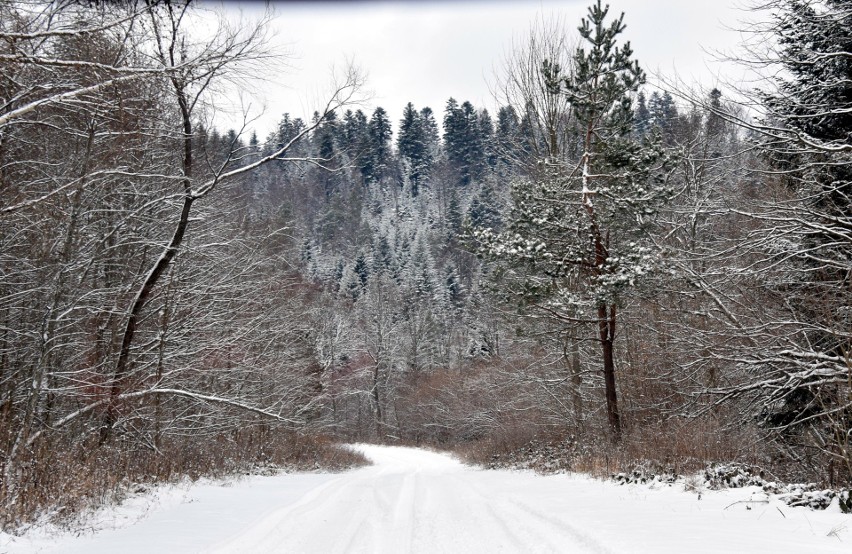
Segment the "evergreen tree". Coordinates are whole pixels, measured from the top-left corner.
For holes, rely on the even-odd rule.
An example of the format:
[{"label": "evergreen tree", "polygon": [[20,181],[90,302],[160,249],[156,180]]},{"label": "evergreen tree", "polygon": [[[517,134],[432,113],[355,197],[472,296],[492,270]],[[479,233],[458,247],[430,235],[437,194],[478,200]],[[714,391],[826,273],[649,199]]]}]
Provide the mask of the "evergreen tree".
[{"label": "evergreen tree", "polygon": [[486,182],[482,187],[480,191],[472,200],[468,213],[468,223],[473,229],[485,228],[499,231],[501,227],[502,221],[499,210],[497,206],[497,200],[495,192],[490,183]]},{"label": "evergreen tree", "polygon": [[478,129],[482,147],[482,154],[483,170],[496,167],[497,158],[495,140],[495,131],[493,122],[490,115],[485,108],[479,113]]},{"label": "evergreen tree", "polygon": [[391,123],[385,110],[378,106],[374,111],[368,124],[367,134],[365,138],[366,143],[362,149],[362,153],[360,169],[363,178],[366,185],[378,182],[385,174],[390,166],[392,157],[390,143],[392,135]]},{"label": "evergreen tree", "polygon": [[717,137],[725,131],[725,122],[721,116],[723,108],[721,100],[722,94],[717,88],[713,88],[709,95],[709,112],[706,121],[706,132],[709,137]]},{"label": "evergreen tree", "polygon": [[425,184],[431,170],[432,160],[427,128],[424,123],[421,113],[414,108],[413,104],[409,102],[403,112],[403,117],[400,122],[397,140],[397,146],[400,158],[411,184],[411,195],[416,197],[421,186]]},{"label": "evergreen tree", "polygon": [[652,124],[652,119],[650,111],[648,108],[646,98],[644,91],[640,91],[637,97],[637,104],[634,115],[634,128],[637,135],[641,138],[646,136]]},{"label": "evergreen tree", "polygon": [[616,41],[624,29],[623,16],[607,24],[608,9],[599,2],[590,7],[579,29],[584,42],[575,55],[576,70],[572,76],[549,81],[549,85],[567,95],[583,131],[583,152],[575,168],[551,165],[545,178],[520,182],[513,190],[515,209],[507,231],[501,235],[487,229],[474,231],[483,252],[506,264],[512,289],[530,308],[539,309],[560,321],[593,331],[601,348],[607,415],[614,439],[620,436],[622,424],[616,394],[614,346],[618,308],[626,294],[658,263],[644,233],[658,206],[668,198],[669,190],[654,170],[662,158],[659,145],[640,143],[632,136],[633,116],[631,97],[644,81],[644,74],[632,57],[629,42],[619,46]]},{"label": "evergreen tree", "polygon": [[374,241],[372,250],[373,270],[374,275],[393,271],[393,253],[389,242],[387,238],[384,234],[378,234]]},{"label": "evergreen tree", "polygon": [[674,134],[676,130],[678,118],[678,113],[676,105],[670,93],[665,92],[661,95],[655,90],[651,95],[648,104],[648,109],[651,122],[660,129],[665,139],[670,142],[674,139]]},{"label": "evergreen tree", "polygon": [[462,230],[463,221],[462,210],[457,192],[452,189],[450,196],[447,209],[446,220],[446,226],[448,231],[450,243],[454,243]]},{"label": "evergreen tree", "polygon": [[825,453],[848,468],[852,479],[852,454],[849,449],[849,431],[852,420],[852,391],[849,386],[852,318],[852,157],[852,4],[847,0],[778,0],[770,4],[775,24],[772,28],[779,46],[777,59],[761,60],[780,64],[785,71],[778,72],[773,90],[761,95],[768,114],[764,123],[753,128],[763,137],[760,146],[776,175],[780,175],[790,197],[754,214],[756,218],[765,220],[765,234],[759,238],[767,251],[768,267],[777,268],[779,237],[784,237],[781,252],[787,262],[773,289],[785,307],[770,324],[777,330],[777,341],[751,353],[761,373],[755,376],[770,426],[805,426]]},{"label": "evergreen tree", "polygon": [[444,269],[444,285],[446,292],[447,300],[449,305],[456,310],[462,309],[463,304],[463,300],[462,296],[463,292],[462,286],[459,278],[457,269],[451,264],[447,264]]},{"label": "evergreen tree", "polygon": [[353,271],[358,278],[362,288],[366,288],[369,277],[369,267],[366,258],[363,253],[359,253],[356,259],[353,267]]},{"label": "evergreen tree", "polygon": [[355,148],[359,145],[367,131],[368,122],[365,114],[359,109],[354,112],[350,109],[345,112],[343,120],[343,136],[344,138],[342,146],[347,149]]},{"label": "evergreen tree", "polygon": [[497,124],[495,134],[495,145],[497,161],[502,167],[506,171],[515,165],[520,154],[519,142],[520,124],[516,111],[512,106],[503,106],[498,110]]},{"label": "evergreen tree", "polygon": [[423,137],[426,145],[430,160],[434,160],[438,158],[439,153],[440,141],[439,128],[434,116],[433,110],[429,107],[425,107],[420,110],[420,117],[423,130]]},{"label": "evergreen tree", "polygon": [[[480,124],[480,117],[471,103],[466,101],[459,105],[455,99],[450,98],[445,109],[444,124],[444,143],[448,162],[458,172],[460,185],[466,186],[484,175],[486,164],[483,128]],[[493,134],[493,126],[488,117],[489,126],[488,135]]]}]

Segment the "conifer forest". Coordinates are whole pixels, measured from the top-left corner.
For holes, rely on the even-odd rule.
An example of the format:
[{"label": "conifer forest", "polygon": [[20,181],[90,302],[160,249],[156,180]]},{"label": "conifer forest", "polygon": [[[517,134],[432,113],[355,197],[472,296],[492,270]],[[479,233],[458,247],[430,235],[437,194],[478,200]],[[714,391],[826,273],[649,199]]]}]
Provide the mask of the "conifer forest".
[{"label": "conifer forest", "polygon": [[227,474],[264,467],[341,468],[356,463],[335,445],[352,442],[426,446],[452,451],[485,466],[548,445],[560,445],[555,464],[597,474],[620,472],[640,461],[686,473],[718,461],[752,464],[787,482],[812,482],[847,491],[852,483],[852,8],[850,0],[765,0],[754,29],[771,48],[746,50],[729,62],[772,68],[769,77],[742,90],[690,87],[673,75],[652,86],[641,57],[622,35],[632,16],[593,0],[582,19],[560,26],[541,19],[505,58],[492,105],[476,105],[447,89],[444,105],[389,106],[361,103],[365,73],[348,65],[309,117],[283,113],[274,133],[219,128],[209,123],[222,83],[246,83],[276,53],[268,48],[265,20],[237,25],[222,20],[204,35],[193,26],[205,3],[156,1],[103,2],[0,0],[0,528],[13,529],[51,513],[58,517],[113,498],[128,484]]}]

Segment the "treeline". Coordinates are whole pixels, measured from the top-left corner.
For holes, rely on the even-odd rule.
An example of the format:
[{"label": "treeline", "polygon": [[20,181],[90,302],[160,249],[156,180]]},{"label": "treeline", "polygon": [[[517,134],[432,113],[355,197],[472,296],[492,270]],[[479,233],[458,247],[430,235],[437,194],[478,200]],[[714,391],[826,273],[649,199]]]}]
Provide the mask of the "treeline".
[{"label": "treeline", "polygon": [[[521,113],[509,104],[498,109],[496,125],[487,110],[450,98],[445,107],[440,132],[432,108],[406,105],[395,138],[385,108],[377,107],[369,117],[359,109],[313,117],[317,128],[302,146],[301,155],[325,160],[321,167],[309,168],[295,176],[287,163],[272,164],[245,182],[245,219],[262,221],[277,209],[287,213],[281,224],[290,224],[300,243],[298,260],[303,278],[319,285],[325,298],[314,311],[315,369],[323,397],[330,403],[326,424],[345,436],[359,439],[388,436],[413,440],[478,439],[502,427],[501,417],[516,418],[518,398],[504,398],[488,377],[465,400],[455,398],[451,388],[477,374],[475,367],[501,363],[512,365],[529,356],[528,362],[562,356],[542,349],[540,341],[518,340],[517,331],[496,315],[510,308],[489,285],[491,266],[483,267],[474,255],[473,230],[482,229],[500,230],[511,216],[512,196],[511,183],[541,173],[536,153],[553,151],[545,128],[530,104]],[[673,142],[680,136],[703,132],[707,116],[698,108],[681,117],[670,94],[653,91],[646,107],[643,93],[637,98],[644,115],[636,119],[632,133],[640,138],[653,131]],[[242,146],[265,153],[306,127],[305,122],[285,114],[277,130],[261,145],[255,140]],[[547,411],[548,425],[560,425],[567,414],[531,392],[525,410]],[[445,394],[452,406],[438,404],[432,393]],[[482,413],[456,405],[472,401]],[[438,384],[451,390],[433,391]]]}]

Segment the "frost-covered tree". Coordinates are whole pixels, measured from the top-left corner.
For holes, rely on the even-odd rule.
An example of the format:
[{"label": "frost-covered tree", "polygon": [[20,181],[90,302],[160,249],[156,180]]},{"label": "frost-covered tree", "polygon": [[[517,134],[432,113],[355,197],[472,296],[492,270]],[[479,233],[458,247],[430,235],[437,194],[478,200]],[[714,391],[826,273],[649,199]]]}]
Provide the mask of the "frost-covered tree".
[{"label": "frost-covered tree", "polygon": [[852,4],[847,0],[776,0],[768,2],[761,40],[779,45],[765,56],[749,61],[778,69],[758,97],[765,115],[755,123],[727,110],[713,110],[718,117],[745,126],[759,144],[769,168],[763,170],[766,186],[774,188],[775,196],[736,210],[756,227],[745,246],[760,260],[751,264],[764,286],[770,303],[749,322],[738,325],[737,331],[754,339],[733,354],[747,375],[745,384],[739,383],[728,391],[731,398],[746,395],[758,405],[768,426],[791,433],[801,431],[810,445],[828,459],[845,467],[846,479],[852,479],[852,391],[849,384],[852,373],[852,185],[852,86]]},{"label": "frost-covered tree", "polygon": [[540,179],[519,181],[513,188],[514,208],[507,230],[499,234],[487,229],[473,232],[482,252],[499,261],[506,269],[506,283],[527,308],[538,310],[565,323],[594,331],[600,345],[608,421],[614,438],[619,438],[622,426],[617,401],[614,350],[618,309],[623,300],[658,263],[658,255],[644,235],[658,208],[670,194],[659,170],[665,159],[658,144],[637,142],[631,133],[633,124],[632,97],[644,80],[644,74],[632,57],[629,42],[618,46],[617,39],[624,29],[623,16],[606,23],[608,9],[598,2],[590,8],[579,29],[584,42],[575,52],[575,72],[567,77],[555,71],[553,64],[546,61],[541,68],[551,87],[567,97],[582,128],[583,153],[570,167],[550,160]]},{"label": "frost-covered tree", "polygon": [[450,98],[445,108],[444,123],[444,143],[447,159],[450,165],[458,174],[460,185],[465,186],[480,179],[484,174],[486,166],[485,155],[485,142],[493,133],[492,125],[488,116],[483,122],[472,104],[468,100],[459,105],[455,99]]}]

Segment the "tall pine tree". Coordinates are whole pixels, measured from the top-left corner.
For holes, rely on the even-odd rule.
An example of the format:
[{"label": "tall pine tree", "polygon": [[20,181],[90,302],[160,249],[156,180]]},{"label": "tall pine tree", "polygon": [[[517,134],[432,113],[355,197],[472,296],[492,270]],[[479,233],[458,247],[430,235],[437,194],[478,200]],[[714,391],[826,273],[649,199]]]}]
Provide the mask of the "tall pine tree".
[{"label": "tall pine tree", "polygon": [[485,228],[474,232],[483,253],[503,262],[509,288],[527,307],[541,311],[562,322],[592,332],[601,349],[601,366],[604,378],[607,419],[614,439],[619,440],[622,424],[617,397],[614,346],[619,307],[627,293],[654,267],[658,260],[644,234],[659,205],[669,197],[669,191],[657,170],[664,159],[659,145],[638,142],[632,132],[633,122],[632,97],[644,80],[644,73],[633,59],[629,42],[619,46],[616,41],[624,29],[623,16],[607,24],[608,8],[598,2],[590,8],[579,29],[584,42],[575,53],[576,70],[571,77],[553,76],[546,63],[543,69],[551,87],[568,96],[582,130],[583,153],[572,168],[552,161],[539,179],[519,182],[513,189],[515,208],[508,229],[501,235]]}]

